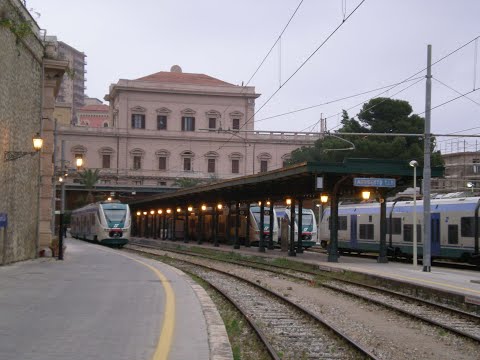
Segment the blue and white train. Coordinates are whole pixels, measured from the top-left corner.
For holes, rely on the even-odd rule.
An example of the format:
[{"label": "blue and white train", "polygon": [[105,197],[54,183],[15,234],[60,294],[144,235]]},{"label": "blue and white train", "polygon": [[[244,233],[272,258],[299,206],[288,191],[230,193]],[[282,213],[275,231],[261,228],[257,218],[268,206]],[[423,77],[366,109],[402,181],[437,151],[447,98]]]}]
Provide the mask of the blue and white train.
[{"label": "blue and white train", "polygon": [[121,247],[128,243],[130,237],[131,223],[131,216],[129,206],[114,200],[115,201],[103,201],[90,204],[78,209],[74,210],[71,217],[71,227],[70,232],[72,237],[80,239],[98,242],[105,245],[117,247]]},{"label": "blue and white train", "polygon": [[[475,226],[480,230],[479,217],[480,197],[465,197],[452,199],[431,199],[431,253],[433,258],[446,258],[477,263],[480,259],[475,252],[475,241],[478,249],[478,242],[479,230],[475,235]],[[380,203],[368,203],[366,204],[339,205],[338,234],[338,246],[340,252],[379,252],[380,224]],[[413,219],[414,201],[387,202],[387,211],[386,238],[389,255],[411,257],[413,253]],[[417,255],[422,257],[423,247],[423,201],[419,200],[416,205],[417,221]],[[326,247],[330,239],[330,207],[324,211],[320,227],[320,236],[322,246]]]}]

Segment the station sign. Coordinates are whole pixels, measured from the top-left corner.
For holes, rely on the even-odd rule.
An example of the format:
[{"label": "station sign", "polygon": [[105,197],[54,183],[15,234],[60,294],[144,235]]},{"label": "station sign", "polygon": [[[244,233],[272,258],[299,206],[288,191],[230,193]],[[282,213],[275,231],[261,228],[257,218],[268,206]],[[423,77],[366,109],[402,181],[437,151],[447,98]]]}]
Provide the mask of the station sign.
[{"label": "station sign", "polygon": [[7,213],[0,213],[0,228],[6,228],[8,224],[8,218]]},{"label": "station sign", "polygon": [[353,181],[353,186],[362,187],[381,187],[392,188],[396,187],[396,179],[388,178],[354,178]]},{"label": "station sign", "polygon": [[323,177],[318,177],[317,175],[316,182],[316,189],[323,189],[323,179],[324,181]]}]

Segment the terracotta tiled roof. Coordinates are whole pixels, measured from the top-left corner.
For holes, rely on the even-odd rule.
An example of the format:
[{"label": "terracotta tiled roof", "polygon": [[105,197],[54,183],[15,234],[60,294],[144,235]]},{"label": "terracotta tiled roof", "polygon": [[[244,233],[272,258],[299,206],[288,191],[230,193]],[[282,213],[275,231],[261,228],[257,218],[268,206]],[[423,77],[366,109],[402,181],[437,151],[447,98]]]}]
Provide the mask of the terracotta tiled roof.
[{"label": "terracotta tiled roof", "polygon": [[100,111],[104,112],[109,110],[109,106],[107,105],[103,105],[103,104],[101,105],[87,105],[83,107],[78,109],[78,111]]},{"label": "terracotta tiled roof", "polygon": [[224,86],[226,85],[230,86],[234,85],[204,74],[185,73],[171,72],[165,72],[161,71],[144,77],[142,77],[135,80],[158,82],[174,83],[185,84],[202,85],[217,86]]}]

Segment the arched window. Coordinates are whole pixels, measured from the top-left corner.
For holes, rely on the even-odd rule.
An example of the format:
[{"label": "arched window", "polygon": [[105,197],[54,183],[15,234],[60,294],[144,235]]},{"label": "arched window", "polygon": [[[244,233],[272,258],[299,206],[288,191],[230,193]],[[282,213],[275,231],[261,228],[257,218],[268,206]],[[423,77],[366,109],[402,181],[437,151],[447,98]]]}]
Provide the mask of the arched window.
[{"label": "arched window", "polygon": [[234,111],[229,114],[229,115],[231,119],[231,129],[234,130],[240,130],[241,127],[243,123],[243,119],[244,115],[242,112],[238,111]]},{"label": "arched window", "polygon": [[142,169],[142,160],[145,154],[145,151],[141,149],[137,148],[131,150],[130,153],[132,160],[133,165],[132,168],[134,170],[138,170]]},{"label": "arched window", "polygon": [[232,174],[239,174],[240,172],[240,163],[243,158],[243,156],[241,153],[237,152],[234,152],[229,155],[229,158],[231,162],[231,170]]},{"label": "arched window", "polygon": [[288,166],[288,164],[291,159],[291,153],[287,153],[289,154],[285,154],[281,157],[282,161],[282,166],[284,167]]},{"label": "arched window", "polygon": [[170,153],[167,149],[156,150],[155,155],[157,156],[158,162],[158,169],[161,171],[166,171],[168,168],[168,162],[170,154]]},{"label": "arched window", "polygon": [[205,113],[206,114],[208,129],[210,130],[214,130],[218,128],[216,127],[220,127],[220,122],[221,116],[220,112],[219,112],[215,110],[210,110]]},{"label": "arched window", "polygon": [[211,174],[213,174],[215,173],[217,169],[216,168],[217,159],[219,156],[219,154],[217,152],[213,151],[209,151],[204,155],[207,161],[207,172]]},{"label": "arched window", "polygon": [[260,172],[267,172],[269,167],[268,165],[272,157],[269,153],[267,153],[263,152],[265,153],[260,153],[257,157],[260,163]]},{"label": "arched window", "polygon": [[181,111],[182,116],[181,125],[181,130],[184,131],[195,131],[195,116],[196,112],[193,110],[189,108],[188,108]]},{"label": "arched window", "polygon": [[157,114],[157,130],[167,130],[167,126],[168,118],[171,112],[171,110],[165,107],[162,107],[156,110]]},{"label": "arched window", "polygon": [[134,129],[145,129],[146,127],[146,109],[140,106],[136,106],[130,109],[131,115],[131,128]]},{"label": "arched window", "polygon": [[193,160],[195,156],[195,154],[191,151],[185,151],[180,154],[180,155],[182,159],[183,166],[183,170],[187,172],[192,172],[193,170]]},{"label": "arched window", "polygon": [[102,168],[107,169],[111,168],[111,162],[114,152],[114,150],[110,147],[102,147],[99,151],[100,156],[102,165]]}]

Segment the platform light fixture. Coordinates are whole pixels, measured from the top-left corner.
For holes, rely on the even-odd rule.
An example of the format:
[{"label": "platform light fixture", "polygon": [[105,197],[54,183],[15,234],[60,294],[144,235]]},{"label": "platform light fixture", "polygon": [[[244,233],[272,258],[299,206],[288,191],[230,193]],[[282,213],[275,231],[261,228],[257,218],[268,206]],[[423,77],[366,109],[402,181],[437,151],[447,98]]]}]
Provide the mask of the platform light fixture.
[{"label": "platform light fixture", "polygon": [[157,213],[161,215],[163,212],[163,210],[162,209],[158,209]]},{"label": "platform light fixture", "polygon": [[143,215],[147,215],[147,212],[145,211],[144,210]]},{"label": "platform light fixture", "polygon": [[77,158],[76,158],[75,162],[77,169],[81,169],[83,165],[83,158],[79,157]]},{"label": "platform light fixture", "polygon": [[152,215],[154,215],[155,211],[153,210],[151,210],[150,213]]},{"label": "platform light fixture", "polygon": [[222,210],[223,208],[223,206],[220,202],[218,205],[217,203],[217,208],[218,210]]},{"label": "platform light fixture", "polygon": [[107,201],[112,201],[112,199],[113,198],[109,197],[108,196]]},{"label": "platform light fixture", "polygon": [[192,206],[188,206],[187,210],[189,211],[187,212],[192,212],[193,211],[193,207]]},{"label": "platform light fixture", "polygon": [[269,201],[267,201],[266,204],[268,206],[270,206],[271,202]]},{"label": "platform light fixture", "polygon": [[169,214],[171,213],[171,209],[167,209],[166,211],[168,215]]},{"label": "platform light fixture", "polygon": [[32,156],[39,152],[42,149],[43,145],[43,139],[41,138],[39,133],[37,133],[32,139],[34,151],[33,152],[17,151],[5,151],[4,154],[4,161],[13,161],[23,157],[24,156],[28,155],[32,155]]},{"label": "platform light fixture", "polygon": [[290,198],[287,198],[286,200],[286,204],[289,205],[291,205],[292,201]]},{"label": "platform light fixture", "polygon": [[261,206],[262,205],[262,201],[258,201],[258,205]]},{"label": "platform light fixture", "polygon": [[179,207],[176,209],[177,213],[180,213],[181,212],[181,208]]},{"label": "platform light fixture", "polygon": [[320,197],[320,201],[322,204],[326,204],[327,203],[329,199],[328,195],[324,194],[323,193]]},{"label": "platform light fixture", "polygon": [[471,189],[472,194],[474,190],[474,183],[472,182],[467,182],[467,184],[466,184],[469,189]]},{"label": "platform light fixture", "polygon": [[362,194],[362,199],[365,200],[369,200],[371,193],[371,192],[367,190],[363,190],[361,196]]},{"label": "platform light fixture", "polygon": [[203,211],[206,211],[207,207],[204,203],[201,207],[202,212]]},{"label": "platform light fixture", "polygon": [[140,210],[139,212],[138,210],[136,213],[137,216],[140,216],[141,214]]}]

